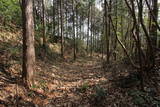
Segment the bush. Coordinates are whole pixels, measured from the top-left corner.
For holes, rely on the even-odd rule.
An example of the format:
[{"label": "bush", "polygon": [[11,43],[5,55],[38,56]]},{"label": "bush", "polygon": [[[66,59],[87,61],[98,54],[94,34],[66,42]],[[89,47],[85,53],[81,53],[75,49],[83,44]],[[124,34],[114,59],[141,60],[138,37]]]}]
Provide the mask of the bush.
[{"label": "bush", "polygon": [[21,25],[21,9],[19,4],[19,0],[0,0],[0,9],[1,23],[5,24],[3,25],[7,25],[11,23],[12,23],[16,25]]},{"label": "bush", "polygon": [[151,107],[159,107],[160,105],[160,100],[158,100],[148,94],[148,93],[137,90],[132,90],[127,93],[131,96],[134,103],[135,104],[139,106],[145,106],[145,107],[149,104],[148,103],[151,105],[153,106]]},{"label": "bush", "polygon": [[88,83],[84,83],[80,88],[80,92],[85,92],[89,87]]}]

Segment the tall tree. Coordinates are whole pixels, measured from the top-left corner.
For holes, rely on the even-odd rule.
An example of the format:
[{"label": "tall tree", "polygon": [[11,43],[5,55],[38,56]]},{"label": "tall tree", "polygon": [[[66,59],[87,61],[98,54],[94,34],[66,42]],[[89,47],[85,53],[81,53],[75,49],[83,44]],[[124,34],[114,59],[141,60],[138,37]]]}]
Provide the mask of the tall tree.
[{"label": "tall tree", "polygon": [[88,23],[87,36],[87,54],[89,51],[89,37],[90,25],[90,3],[89,1],[88,8]]},{"label": "tall tree", "polygon": [[149,24],[151,24],[150,27],[150,32],[149,30],[152,42],[152,45],[155,47],[157,47],[157,27],[155,21],[157,22],[158,18],[158,0],[151,0],[151,10],[153,14],[152,16],[150,12],[151,17],[150,15],[151,20],[150,18],[151,23]]},{"label": "tall tree", "polygon": [[42,0],[42,7],[43,19],[43,23],[42,21],[43,27],[43,47],[46,51],[46,20],[45,9],[46,11],[45,6],[45,0]]},{"label": "tall tree", "polygon": [[72,0],[72,16],[73,20],[72,18],[73,22],[72,25],[73,23],[73,32],[74,46],[74,50],[73,48],[74,52],[74,60],[76,60],[76,42],[75,29],[75,13],[74,4],[74,0]]},{"label": "tall tree", "polygon": [[34,39],[34,27],[33,10],[33,4],[32,0],[22,0],[22,10],[23,26],[23,60],[22,71],[22,75],[23,81],[26,85],[30,86],[34,83],[33,79],[34,81],[34,72],[35,56]]},{"label": "tall tree", "polygon": [[63,29],[63,9],[62,8],[63,4],[62,0],[60,0],[60,5],[59,3],[60,7],[60,11],[61,21],[61,56],[63,59],[64,55],[64,42]]},{"label": "tall tree", "polygon": [[58,29],[57,32],[59,33],[57,33],[59,37],[60,35],[60,20],[59,13],[60,15],[59,9],[60,11],[59,6],[59,0],[57,0],[57,12],[58,20],[57,18],[58,22],[58,26],[57,24]]},{"label": "tall tree", "polygon": [[91,55],[92,57],[93,51],[93,4],[91,4],[91,8],[90,13],[91,11],[91,17],[90,21],[91,25],[89,26],[91,26],[90,31],[91,32],[90,39],[91,45],[90,43],[90,47],[91,51],[90,49]]},{"label": "tall tree", "polygon": [[55,18],[55,13],[56,15],[55,10],[55,4],[54,0],[53,1],[52,3],[53,7],[52,13],[53,12],[52,24],[53,22],[52,27],[53,25],[52,30],[53,36],[55,36],[55,25],[56,27]]},{"label": "tall tree", "polygon": [[[115,21],[116,19],[115,25],[115,29],[117,33],[118,23],[118,14],[117,16],[118,12],[118,8],[117,10],[118,6],[118,2],[119,1],[115,0]],[[114,55],[114,60],[118,59],[117,58],[117,54],[116,56],[117,51],[116,53],[117,49],[116,50],[117,46],[117,40],[115,35],[114,37],[114,47],[113,45],[114,50],[113,57]]]},{"label": "tall tree", "polygon": [[[108,17],[107,19],[108,15],[107,10],[109,11],[110,9],[107,9],[107,4],[107,0],[104,0],[104,17],[105,19],[104,20],[105,24],[105,28],[104,26],[105,30],[104,33],[106,37],[107,53],[107,63],[109,63],[109,35],[110,33],[108,29],[110,29],[108,27],[109,23],[108,22]],[[109,8],[110,8],[110,6],[108,7]]]}]

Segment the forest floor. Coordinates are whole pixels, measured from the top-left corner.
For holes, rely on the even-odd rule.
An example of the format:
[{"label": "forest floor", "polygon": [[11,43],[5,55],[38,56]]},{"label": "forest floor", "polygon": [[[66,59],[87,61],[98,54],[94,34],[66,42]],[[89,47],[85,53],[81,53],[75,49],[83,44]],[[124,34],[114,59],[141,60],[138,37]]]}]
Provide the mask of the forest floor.
[{"label": "forest floor", "polygon": [[6,73],[0,72],[0,83],[1,87],[0,92],[0,97],[1,105],[12,106],[17,104],[21,107],[22,106],[26,106],[26,107],[35,105],[42,106],[65,107],[92,107],[96,106],[100,107],[107,106],[113,106],[118,107],[124,105],[132,104],[130,96],[124,94],[125,92],[114,86],[111,81],[113,81],[113,72],[104,72],[102,65],[101,58],[96,57],[94,58],[86,57],[84,58],[80,58],[75,61],[60,61],[52,63],[51,61],[50,63],[43,61],[37,61],[36,72],[36,81],[35,85],[29,90],[25,89],[23,85],[18,81],[18,76],[12,74],[12,75]]},{"label": "forest floor", "polygon": [[[1,53],[0,60],[0,107],[16,107],[14,106],[23,107],[138,107],[160,107],[160,95],[156,94],[155,88],[149,86],[145,86],[146,92],[140,91],[139,87],[140,83],[134,75],[135,71],[129,64],[123,61],[112,62],[108,65],[105,65],[103,61],[99,55],[94,55],[92,58],[88,56],[78,57],[76,61],[70,60],[71,58],[53,60],[51,57],[42,59],[37,57],[36,61],[35,78],[35,85],[29,89],[25,88],[22,83],[20,78],[21,72],[21,62],[22,57],[21,50],[21,41],[17,42],[16,36],[17,34],[9,34],[8,32],[4,32],[6,38],[2,38],[2,35],[0,35],[0,55]],[[131,72],[134,76],[129,76]],[[12,37],[8,38],[11,35]]]}]

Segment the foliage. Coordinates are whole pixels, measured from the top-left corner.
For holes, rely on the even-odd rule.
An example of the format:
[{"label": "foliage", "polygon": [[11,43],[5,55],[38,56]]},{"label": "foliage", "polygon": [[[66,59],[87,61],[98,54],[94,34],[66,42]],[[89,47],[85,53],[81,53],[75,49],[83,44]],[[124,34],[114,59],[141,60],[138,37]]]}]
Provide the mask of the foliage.
[{"label": "foliage", "polygon": [[159,107],[160,105],[160,100],[155,100],[153,96],[151,96],[147,93],[137,90],[132,90],[127,93],[131,96],[132,96],[133,101],[136,105],[143,106],[147,106],[147,102],[148,103],[152,104],[152,106],[156,106]]},{"label": "foliage", "polygon": [[33,91],[30,91],[27,93],[29,97],[34,97],[34,95]]},{"label": "foliage", "polygon": [[17,25],[17,26],[20,25],[21,25],[21,10],[19,4],[19,0],[0,0],[0,18],[3,18],[1,19],[3,23],[8,24],[11,22]]},{"label": "foliage", "polygon": [[98,86],[96,86],[96,92],[94,96],[99,99],[105,98],[106,94],[107,94],[105,90],[103,90],[105,89]]},{"label": "foliage", "polygon": [[84,83],[80,88],[80,92],[85,92],[89,87],[88,83]]},{"label": "foliage", "polygon": [[93,104],[99,106],[103,106],[100,104],[103,104],[106,98],[107,93],[105,89],[104,91],[104,88],[99,87],[101,86],[96,86],[95,91],[95,93],[91,95],[91,99],[93,100]]},{"label": "foliage", "polygon": [[40,87],[35,84],[34,84],[30,87],[34,89],[38,88]]},{"label": "foliage", "polygon": [[77,39],[76,40],[76,44],[77,48],[76,46],[78,52],[83,52],[85,49],[85,45],[83,40]]},{"label": "foliage", "polygon": [[138,86],[140,83],[139,76],[140,75],[136,73],[132,73],[126,77],[124,77],[121,79],[120,80],[120,87],[125,88],[130,88],[136,86]]},{"label": "foliage", "polygon": [[46,90],[47,88],[47,84],[45,80],[40,80],[39,83],[39,85],[38,85],[40,89]]}]

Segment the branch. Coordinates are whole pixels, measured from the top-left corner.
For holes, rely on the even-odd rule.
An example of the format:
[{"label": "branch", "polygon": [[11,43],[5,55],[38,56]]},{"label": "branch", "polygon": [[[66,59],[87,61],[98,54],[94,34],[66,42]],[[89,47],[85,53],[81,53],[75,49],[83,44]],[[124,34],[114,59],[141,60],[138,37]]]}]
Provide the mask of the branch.
[{"label": "branch", "polygon": [[[129,59],[133,67],[137,68],[137,69],[141,68],[139,66],[135,65],[133,61],[128,53],[126,48],[123,44],[119,39],[115,28],[113,22],[112,18],[111,18],[110,14],[108,15],[110,22],[111,20],[111,24],[113,29],[116,36],[116,38],[118,42],[121,46],[123,49],[125,53]],[[106,3],[107,7],[109,7],[108,4],[109,3]]]},{"label": "branch", "polygon": [[153,18],[153,20],[155,23],[159,31],[160,31],[160,27],[153,13],[153,11],[152,11],[150,6],[149,5],[148,0],[145,0],[145,1],[150,12]]}]

